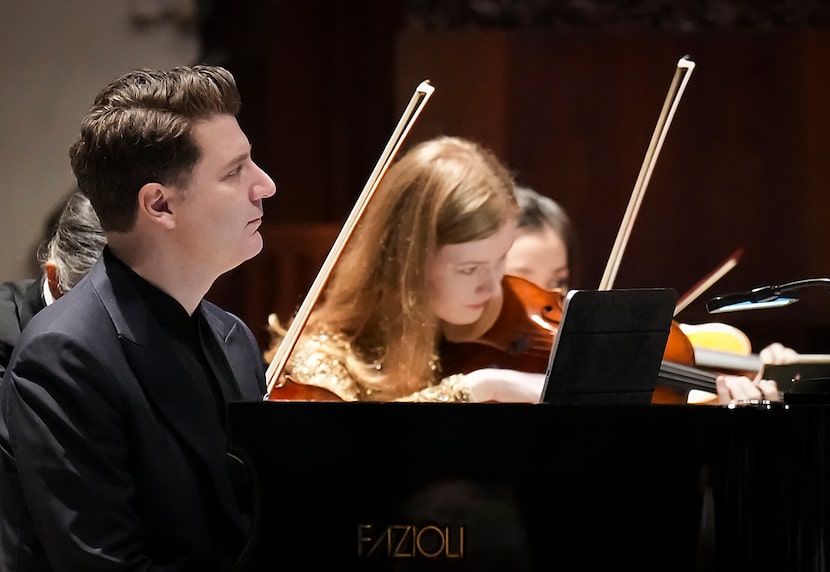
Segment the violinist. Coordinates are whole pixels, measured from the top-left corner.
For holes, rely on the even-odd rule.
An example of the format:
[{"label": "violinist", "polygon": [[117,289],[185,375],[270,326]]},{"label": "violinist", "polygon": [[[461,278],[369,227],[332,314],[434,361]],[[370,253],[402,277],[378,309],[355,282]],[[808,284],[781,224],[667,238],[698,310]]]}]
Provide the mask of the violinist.
[{"label": "violinist", "polygon": [[176,570],[231,571],[250,532],[244,475],[226,453],[225,405],[228,400],[260,400],[266,387],[257,341],[242,321],[202,299],[217,277],[259,253],[263,244],[258,230],[263,212],[262,200],[275,192],[274,182],[252,161],[250,144],[236,121],[241,101],[232,74],[217,66],[131,71],[103,89],[82,121],[80,135],[69,152],[78,185],[96,211],[107,242],[102,256],[76,286],[37,314],[24,329],[0,387],[0,570],[41,571]]},{"label": "violinist", "polygon": [[[575,278],[574,268],[578,265],[578,245],[576,232],[567,214],[558,203],[530,188],[520,186],[515,190],[520,208],[517,236],[507,255],[505,272],[530,280],[540,287],[549,289],[558,288],[565,292]],[[715,380],[719,395],[709,403],[723,403],[735,400],[778,400],[777,387],[773,381],[758,378],[750,379],[744,376],[722,375]],[[774,343],[762,349],[759,355],[761,363],[770,364],[786,363],[799,357],[796,351],[779,343]]]},{"label": "violinist", "polygon": [[[442,336],[472,337],[488,328],[498,314],[505,255],[513,241],[517,208],[511,175],[492,153],[472,141],[452,137],[438,137],[415,146],[389,168],[362,220],[358,224],[323,294],[324,299],[311,315],[286,369],[294,381],[325,388],[346,401],[536,401],[540,392],[542,374],[513,373],[494,379],[485,370],[443,376],[439,351]],[[275,331],[275,344],[279,343],[279,331]]]},{"label": "violinist", "polygon": [[506,273],[525,278],[542,288],[550,290],[559,289],[564,295],[577,279],[579,252],[576,232],[566,212],[556,201],[527,187],[518,186],[515,191],[520,209],[518,220],[518,232],[506,260]]},{"label": "violinist", "polygon": [[[461,342],[474,340],[486,333],[499,317],[503,299],[502,283],[507,255],[516,237],[518,210],[514,179],[493,153],[474,142],[456,137],[440,137],[418,144],[390,167],[339,261],[288,362],[287,373],[294,381],[326,389],[345,401],[491,401],[538,402],[545,373],[486,367],[460,373],[443,371],[442,341]],[[280,342],[279,322],[272,322],[273,344],[266,358]]]}]

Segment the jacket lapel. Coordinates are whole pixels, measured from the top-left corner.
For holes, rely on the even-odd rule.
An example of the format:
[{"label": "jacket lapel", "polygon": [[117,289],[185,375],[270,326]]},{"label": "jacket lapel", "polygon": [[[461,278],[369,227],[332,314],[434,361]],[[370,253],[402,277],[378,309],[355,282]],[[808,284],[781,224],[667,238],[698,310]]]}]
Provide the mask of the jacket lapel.
[{"label": "jacket lapel", "polygon": [[240,324],[225,312],[209,302],[203,301],[202,306],[204,316],[225,356],[234,376],[240,392],[236,399],[249,400],[261,399],[265,393],[264,370],[263,356],[251,350],[258,347],[255,340],[247,334]]}]

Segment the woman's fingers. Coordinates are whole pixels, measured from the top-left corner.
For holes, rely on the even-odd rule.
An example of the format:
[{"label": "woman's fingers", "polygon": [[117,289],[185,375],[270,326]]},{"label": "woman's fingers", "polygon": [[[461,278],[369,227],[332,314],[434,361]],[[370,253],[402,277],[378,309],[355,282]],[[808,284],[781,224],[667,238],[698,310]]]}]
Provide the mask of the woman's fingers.
[{"label": "woman's fingers", "polygon": [[771,365],[791,363],[798,360],[799,354],[794,349],[787,347],[780,343],[776,342],[767,346],[758,353],[762,363]]},{"label": "woman's fingers", "polygon": [[719,404],[742,403],[762,400],[777,401],[780,399],[778,393],[777,383],[772,380],[761,379],[753,381],[746,377],[742,376],[733,376],[721,375],[716,378],[716,386]]}]

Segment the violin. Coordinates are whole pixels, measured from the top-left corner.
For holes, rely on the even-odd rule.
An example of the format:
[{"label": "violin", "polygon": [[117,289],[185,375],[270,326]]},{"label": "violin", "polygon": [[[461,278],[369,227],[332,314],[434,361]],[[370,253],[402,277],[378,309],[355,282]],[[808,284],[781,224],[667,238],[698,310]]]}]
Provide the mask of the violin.
[{"label": "violin", "polygon": [[[545,373],[564,310],[564,294],[561,289],[546,290],[523,278],[506,274],[502,280],[502,305],[496,321],[484,334],[473,340],[452,342],[445,340],[441,344],[440,355],[443,376],[489,368],[509,369],[532,373]],[[694,348],[678,323],[673,320],[664,354],[664,361],[694,367]],[[689,390],[700,386],[684,384],[673,378],[674,384],[658,383],[651,403],[665,404],[685,403]],[[714,389],[714,377],[710,386]]]},{"label": "violin", "polygon": [[[441,354],[444,375],[490,367],[498,367],[528,372],[546,372],[549,358],[563,312],[563,293],[558,290],[546,291],[523,279],[508,275],[503,278],[503,307],[495,324],[481,337],[471,342],[456,343],[444,342]],[[638,211],[668,129],[695,64],[684,56],[679,61],[627,208],[599,287],[600,291],[611,289]],[[659,382],[653,396],[652,403],[686,403],[689,391],[694,388],[714,389],[714,377],[708,376],[704,380],[694,376],[695,353],[692,344],[677,322],[672,321],[661,368],[661,380],[668,379],[670,383]],[[685,366],[689,371],[664,377],[662,370]]]},{"label": "violin", "polygon": [[661,368],[661,374],[667,379],[673,379],[684,387],[704,392],[692,397],[691,390],[687,392],[686,399],[687,403],[703,403],[712,402],[717,399],[715,381],[719,372],[744,375],[750,378],[755,377],[761,367],[760,357],[751,353],[751,343],[744,332],[727,324],[715,323],[692,325],[681,323],[678,327],[686,336],[692,346],[693,358],[686,366],[691,365],[695,368],[681,366],[676,363],[664,363]]},{"label": "violin", "polygon": [[763,366],[759,355],[753,353],[751,343],[747,335],[739,329],[729,324],[717,322],[699,324],[681,324],[680,327],[690,340],[695,350],[695,361],[700,366],[715,370],[735,372],[748,377],[753,377],[759,373]]},{"label": "violin", "polygon": [[443,339],[439,352],[443,377],[458,373],[465,373],[491,367],[534,373],[545,373],[562,316],[564,303],[564,293],[559,289],[547,290],[522,277],[505,274],[502,280],[502,304],[496,321],[484,334],[473,340],[452,342]]},{"label": "violin", "polygon": [[268,396],[268,401],[289,401],[342,402],[343,400],[338,395],[331,391],[322,387],[307,384],[299,383],[291,379],[290,375],[284,375],[281,379],[279,384],[274,386]]}]

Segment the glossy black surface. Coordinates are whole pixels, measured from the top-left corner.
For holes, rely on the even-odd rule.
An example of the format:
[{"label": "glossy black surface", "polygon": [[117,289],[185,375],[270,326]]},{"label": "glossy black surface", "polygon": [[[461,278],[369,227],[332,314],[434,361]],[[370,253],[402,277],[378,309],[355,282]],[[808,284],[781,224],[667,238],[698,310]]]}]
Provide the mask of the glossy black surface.
[{"label": "glossy black surface", "polygon": [[[406,404],[267,402],[230,405],[232,446],[247,464],[257,487],[255,531],[241,570],[303,569],[411,570],[817,570],[827,570],[828,478],[826,455],[830,439],[827,408],[811,405],[737,408],[659,405],[622,407],[485,404]],[[422,533],[420,547],[406,539],[413,530]],[[375,542],[388,529],[387,542]]]}]

